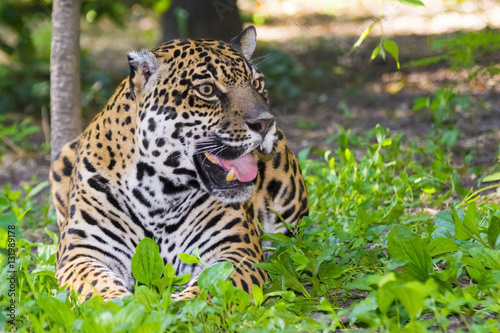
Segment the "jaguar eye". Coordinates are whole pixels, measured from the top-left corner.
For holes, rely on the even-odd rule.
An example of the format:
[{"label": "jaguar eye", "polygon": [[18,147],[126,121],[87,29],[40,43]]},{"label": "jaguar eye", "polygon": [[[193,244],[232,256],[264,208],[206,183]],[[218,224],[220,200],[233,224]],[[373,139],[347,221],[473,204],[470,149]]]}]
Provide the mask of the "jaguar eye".
[{"label": "jaguar eye", "polygon": [[215,93],[215,88],[210,84],[204,84],[196,87],[197,91],[201,94],[205,96],[210,97]]},{"label": "jaguar eye", "polygon": [[254,80],[252,83],[253,88],[257,90],[259,90],[261,85],[260,82],[260,80]]}]

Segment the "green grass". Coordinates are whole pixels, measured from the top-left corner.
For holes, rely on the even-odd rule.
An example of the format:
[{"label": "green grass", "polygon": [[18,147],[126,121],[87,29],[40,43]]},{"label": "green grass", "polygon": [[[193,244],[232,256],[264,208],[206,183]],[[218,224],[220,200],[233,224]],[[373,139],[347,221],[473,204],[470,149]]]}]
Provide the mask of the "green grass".
[{"label": "green grass", "polygon": [[[435,134],[417,142],[405,142],[401,134],[393,135],[386,129],[378,126],[359,137],[343,130],[328,142],[337,147],[334,151],[322,151],[320,160],[312,160],[310,150],[301,151],[299,158],[308,186],[311,212],[293,232],[293,238],[280,234],[266,234],[262,238],[274,241],[274,252],[260,267],[268,271],[271,280],[262,288],[254,287],[253,298],[226,281],[233,268],[229,263],[223,263],[206,269],[198,281],[202,291],[196,300],[174,302],[169,297],[188,277],[175,277],[171,264],[163,267],[155,243],[147,239],[140,242],[133,264],[133,274],[141,284],[136,286],[135,295],[105,303],[98,296],[79,305],[68,292],[58,288],[54,270],[57,235],[46,230],[52,244],[32,243],[23,239],[24,228],[34,228],[34,218],[39,220],[41,226],[54,222],[54,216],[47,217],[47,209],[34,206],[32,200],[39,188],[26,188],[23,194],[5,187],[0,196],[0,238],[2,262],[0,292],[0,329],[12,330],[8,307],[15,300],[17,332],[212,332],[216,331],[233,332],[303,331],[318,332],[365,329],[369,331],[394,332],[458,331],[495,332],[500,331],[500,208],[498,204],[463,188],[460,180],[464,173],[451,166],[450,142]],[[15,248],[15,277],[11,295],[9,249]],[[194,262],[196,257],[184,256],[183,261]],[[435,215],[429,213],[429,207],[438,211]]]}]

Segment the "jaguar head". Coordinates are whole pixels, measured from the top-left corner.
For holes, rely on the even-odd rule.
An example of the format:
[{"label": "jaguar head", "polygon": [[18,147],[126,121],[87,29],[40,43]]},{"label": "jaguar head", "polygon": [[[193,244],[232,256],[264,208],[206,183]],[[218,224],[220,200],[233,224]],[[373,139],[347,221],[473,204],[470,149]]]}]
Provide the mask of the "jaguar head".
[{"label": "jaguar head", "polygon": [[164,43],[152,51],[129,52],[129,63],[131,68],[130,87],[137,104],[137,142],[141,157],[162,166],[163,173],[181,183],[188,178],[195,178],[200,187],[219,198],[222,202],[243,202],[251,196],[258,169],[255,157],[259,154],[270,154],[276,142],[276,121],[270,111],[263,76],[250,61],[256,46],[256,33],[254,27],[248,27],[228,43],[205,39],[181,39]]}]

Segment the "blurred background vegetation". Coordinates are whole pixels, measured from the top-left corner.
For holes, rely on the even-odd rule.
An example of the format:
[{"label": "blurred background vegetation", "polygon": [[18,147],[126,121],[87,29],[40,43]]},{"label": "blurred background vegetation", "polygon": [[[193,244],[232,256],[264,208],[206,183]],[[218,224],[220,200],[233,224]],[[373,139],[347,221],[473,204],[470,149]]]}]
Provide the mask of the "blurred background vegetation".
[{"label": "blurred background vegetation", "polygon": [[[466,166],[495,166],[498,149],[498,136],[493,132],[499,125],[499,87],[498,83],[500,36],[497,29],[500,25],[499,2],[494,0],[444,0],[428,2],[425,7],[407,5],[405,1],[327,0],[312,2],[293,0],[246,0],[182,1],[172,0],[110,1],[83,0],[81,14],[81,69],[82,107],[85,124],[101,109],[121,79],[128,74],[126,51],[143,47],[150,48],[165,40],[178,36],[201,36],[228,39],[247,24],[257,25],[259,44],[254,61],[265,74],[274,110],[286,132],[295,151],[314,145],[321,152],[339,132],[339,124],[359,134],[379,123],[396,131],[403,131],[408,138],[431,134],[442,139]],[[0,153],[1,160],[0,183],[9,181],[20,184],[35,173],[45,179],[48,166],[49,72],[52,2],[48,0],[5,0],[0,3]],[[351,52],[351,48],[368,27],[372,29],[361,45]],[[197,11],[195,4],[201,2],[209,7]],[[401,65],[400,70],[394,60],[394,54]],[[480,153],[484,148],[493,153],[487,154]]]}]

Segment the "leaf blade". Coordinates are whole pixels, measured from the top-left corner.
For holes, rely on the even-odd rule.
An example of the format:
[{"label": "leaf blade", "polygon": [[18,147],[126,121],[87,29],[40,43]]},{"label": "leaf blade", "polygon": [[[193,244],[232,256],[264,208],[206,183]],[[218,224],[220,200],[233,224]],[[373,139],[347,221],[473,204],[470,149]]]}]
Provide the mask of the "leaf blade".
[{"label": "leaf blade", "polygon": [[400,69],[399,54],[399,50],[397,45],[394,41],[386,39],[383,44],[384,49],[391,54],[396,61],[397,65],[397,68]]},{"label": "leaf blade", "polygon": [[133,275],[136,280],[150,287],[153,280],[155,280],[161,277],[164,266],[163,260],[161,257],[158,246],[154,240],[150,238],[144,238],[137,245],[135,254],[133,255],[131,265]]}]

